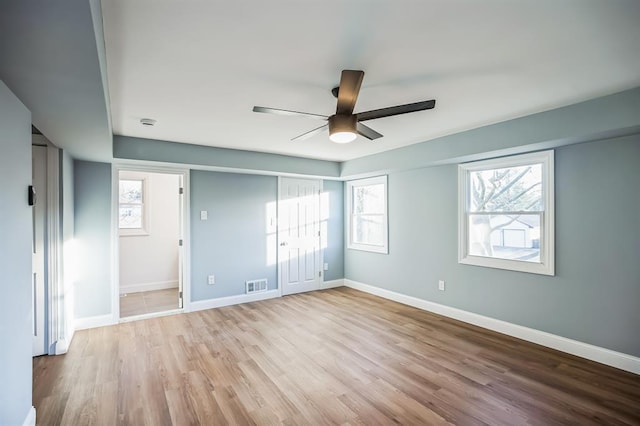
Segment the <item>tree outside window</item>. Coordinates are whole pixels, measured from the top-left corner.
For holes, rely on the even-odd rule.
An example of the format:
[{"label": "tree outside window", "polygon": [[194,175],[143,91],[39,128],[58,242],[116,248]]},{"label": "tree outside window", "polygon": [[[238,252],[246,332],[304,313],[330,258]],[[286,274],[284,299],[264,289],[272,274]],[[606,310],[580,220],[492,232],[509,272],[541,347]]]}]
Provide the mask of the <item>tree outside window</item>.
[{"label": "tree outside window", "polygon": [[553,172],[553,151],[548,151],[543,153],[531,154],[466,164],[460,166],[460,235],[460,262],[479,265],[534,272],[553,274]]}]

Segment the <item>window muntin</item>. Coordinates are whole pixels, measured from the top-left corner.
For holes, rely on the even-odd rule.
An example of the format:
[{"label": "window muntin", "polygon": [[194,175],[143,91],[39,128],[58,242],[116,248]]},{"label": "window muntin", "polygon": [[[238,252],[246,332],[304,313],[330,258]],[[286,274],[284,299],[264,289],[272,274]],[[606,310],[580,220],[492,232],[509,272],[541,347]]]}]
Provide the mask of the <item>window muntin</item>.
[{"label": "window muntin", "polygon": [[552,275],[554,274],[553,236],[553,150],[540,153],[528,154],[459,165],[460,205],[460,222],[459,263]]},{"label": "window muntin", "polygon": [[387,176],[371,178],[347,182],[348,226],[348,248],[383,253],[388,253],[387,198]]}]

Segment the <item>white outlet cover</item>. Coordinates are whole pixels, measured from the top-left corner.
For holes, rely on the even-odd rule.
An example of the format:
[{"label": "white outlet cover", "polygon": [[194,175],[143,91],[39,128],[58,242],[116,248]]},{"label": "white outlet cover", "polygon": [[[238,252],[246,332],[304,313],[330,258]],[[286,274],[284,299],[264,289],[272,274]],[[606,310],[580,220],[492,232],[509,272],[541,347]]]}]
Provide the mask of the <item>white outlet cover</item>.
[{"label": "white outlet cover", "polygon": [[324,271],[328,271],[329,269],[329,265],[328,263],[324,263],[323,267]]},{"label": "white outlet cover", "polygon": [[200,219],[203,220],[207,220],[208,218],[208,211],[204,210],[202,211],[200,211]]},{"label": "white outlet cover", "polygon": [[439,280],[438,285],[438,289],[441,291],[445,291],[445,281],[443,280]]},{"label": "white outlet cover", "polygon": [[209,275],[208,278],[208,284],[210,285],[214,285],[215,283],[215,276],[213,275]]}]

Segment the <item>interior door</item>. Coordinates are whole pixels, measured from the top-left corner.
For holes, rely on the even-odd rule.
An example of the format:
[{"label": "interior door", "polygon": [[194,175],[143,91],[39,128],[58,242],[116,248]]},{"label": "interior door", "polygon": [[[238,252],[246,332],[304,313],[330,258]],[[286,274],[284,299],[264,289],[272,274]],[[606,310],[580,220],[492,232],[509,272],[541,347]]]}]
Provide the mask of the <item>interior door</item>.
[{"label": "interior door", "polygon": [[320,199],[321,181],[289,178],[281,178],[278,203],[278,231],[279,277],[283,295],[320,289],[322,280],[320,267],[321,257],[320,230]]},{"label": "interior door", "polygon": [[45,237],[47,193],[46,181],[47,169],[47,148],[43,146],[32,146],[32,182],[36,195],[36,202],[32,208],[33,224],[32,259],[32,278],[33,312],[32,348],[33,356],[38,356],[46,353],[45,340],[45,245]]}]

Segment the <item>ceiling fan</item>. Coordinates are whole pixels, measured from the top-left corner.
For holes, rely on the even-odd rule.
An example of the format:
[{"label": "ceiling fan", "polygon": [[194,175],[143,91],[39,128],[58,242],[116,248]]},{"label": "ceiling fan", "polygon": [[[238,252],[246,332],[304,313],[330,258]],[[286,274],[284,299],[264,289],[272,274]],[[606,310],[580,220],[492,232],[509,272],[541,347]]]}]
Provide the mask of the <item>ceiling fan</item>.
[{"label": "ceiling fan", "polygon": [[321,132],[328,128],[330,140],[337,143],[348,143],[354,140],[358,134],[372,141],[384,136],[360,122],[364,121],[435,108],[435,100],[431,100],[407,104],[367,111],[353,114],[353,112],[364,76],[364,71],[356,70],[343,70],[339,86],[332,89],[332,93],[337,99],[336,113],[330,116],[272,108],[257,106],[252,107],[254,112],[269,113],[283,115],[302,116],[329,122],[319,127],[293,138],[292,141],[304,140]]}]

